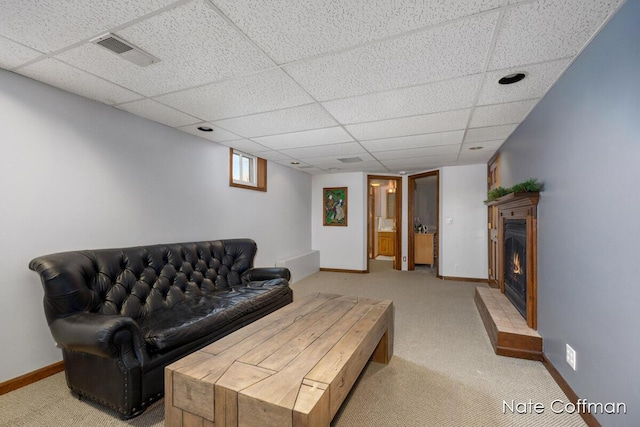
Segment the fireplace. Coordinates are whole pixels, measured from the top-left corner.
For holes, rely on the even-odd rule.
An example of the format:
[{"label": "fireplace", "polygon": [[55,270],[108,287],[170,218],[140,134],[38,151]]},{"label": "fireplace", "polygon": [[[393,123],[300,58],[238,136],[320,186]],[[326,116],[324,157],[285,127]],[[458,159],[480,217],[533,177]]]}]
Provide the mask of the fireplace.
[{"label": "fireplace", "polygon": [[[491,288],[477,287],[475,301],[495,352],[500,355],[535,360],[543,360],[543,345],[542,338],[537,332],[537,208],[539,192],[511,193],[487,204],[494,210],[490,217],[496,224],[497,237],[494,242],[496,252],[490,259],[490,267],[495,266],[495,278],[497,283]],[[490,250],[495,248],[490,244]]]},{"label": "fireplace", "polygon": [[499,288],[506,298],[526,320],[527,327],[537,330],[537,206],[539,199],[539,192],[529,193],[512,193],[487,204],[497,208],[498,232],[497,240],[496,275]]},{"label": "fireplace", "polygon": [[505,295],[526,320],[527,317],[526,307],[527,295],[527,242],[526,219],[521,219],[513,220],[507,219],[504,223],[504,291]]}]

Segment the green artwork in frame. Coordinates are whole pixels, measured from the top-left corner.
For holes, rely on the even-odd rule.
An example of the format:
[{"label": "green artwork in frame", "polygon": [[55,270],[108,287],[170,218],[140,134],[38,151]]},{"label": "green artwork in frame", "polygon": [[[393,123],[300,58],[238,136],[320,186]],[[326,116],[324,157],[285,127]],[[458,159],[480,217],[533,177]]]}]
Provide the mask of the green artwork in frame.
[{"label": "green artwork in frame", "polygon": [[348,205],[347,201],[347,187],[335,187],[331,188],[323,188],[323,226],[347,226],[347,218],[348,220],[347,209]]}]

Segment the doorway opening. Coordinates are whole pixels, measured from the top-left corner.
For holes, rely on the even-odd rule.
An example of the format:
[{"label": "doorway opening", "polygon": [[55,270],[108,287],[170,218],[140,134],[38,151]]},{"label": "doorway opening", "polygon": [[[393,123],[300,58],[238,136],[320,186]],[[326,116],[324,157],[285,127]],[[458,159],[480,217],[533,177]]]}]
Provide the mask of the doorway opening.
[{"label": "doorway opening", "polygon": [[408,216],[409,220],[407,225],[408,239],[408,270],[414,270],[419,269],[434,273],[438,277],[438,266],[440,234],[438,229],[439,223],[439,170],[408,176]]},{"label": "doorway opening", "polygon": [[368,194],[367,271],[378,271],[390,269],[401,270],[401,241],[402,177],[369,175],[367,181]]}]

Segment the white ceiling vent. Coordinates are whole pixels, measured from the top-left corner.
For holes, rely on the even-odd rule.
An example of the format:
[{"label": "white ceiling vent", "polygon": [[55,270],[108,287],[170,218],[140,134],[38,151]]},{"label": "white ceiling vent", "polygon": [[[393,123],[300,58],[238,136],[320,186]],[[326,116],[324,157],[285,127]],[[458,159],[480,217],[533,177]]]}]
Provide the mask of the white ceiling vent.
[{"label": "white ceiling vent", "polygon": [[145,66],[159,62],[159,59],[117,36],[113,34],[107,34],[90,41],[107,49],[121,57],[139,66]]}]

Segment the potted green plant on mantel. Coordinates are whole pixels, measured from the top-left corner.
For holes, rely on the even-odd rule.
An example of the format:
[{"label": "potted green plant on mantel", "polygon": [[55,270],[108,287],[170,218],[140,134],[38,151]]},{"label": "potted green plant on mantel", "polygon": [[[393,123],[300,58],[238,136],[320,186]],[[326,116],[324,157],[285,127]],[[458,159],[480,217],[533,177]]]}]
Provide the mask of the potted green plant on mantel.
[{"label": "potted green plant on mantel", "polygon": [[534,178],[530,178],[532,179],[516,184],[509,188],[505,188],[500,186],[488,191],[488,198],[483,202],[486,204],[490,204],[493,202],[497,201],[503,197],[513,194],[529,193],[541,191],[544,185]]}]

